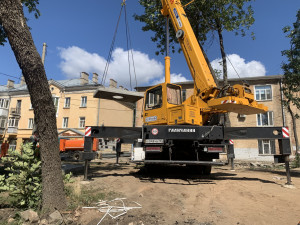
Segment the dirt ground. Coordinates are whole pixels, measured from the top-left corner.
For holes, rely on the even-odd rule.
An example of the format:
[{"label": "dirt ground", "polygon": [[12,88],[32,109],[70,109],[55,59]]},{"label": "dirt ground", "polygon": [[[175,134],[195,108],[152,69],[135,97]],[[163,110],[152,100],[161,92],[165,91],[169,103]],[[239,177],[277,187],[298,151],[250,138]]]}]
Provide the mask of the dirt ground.
[{"label": "dirt ground", "polygon": [[[125,199],[125,206],[137,206],[135,202],[139,203],[143,208],[129,210],[125,215],[116,219],[106,216],[101,224],[137,225],[160,224],[182,224],[219,225],[248,224],[297,225],[300,220],[300,170],[292,170],[292,179],[293,187],[285,187],[286,179],[285,170],[276,170],[272,171],[237,168],[232,172],[229,166],[221,167],[213,167],[211,176],[200,176],[193,174],[185,167],[161,167],[154,171],[147,170],[134,164],[128,164],[121,162],[119,166],[115,165],[113,160],[105,159],[99,164],[92,164],[90,170],[91,181],[82,181],[82,174],[77,175],[75,184],[76,188],[109,191],[114,192],[116,197]],[[93,209],[78,209],[77,214],[77,224],[97,224],[105,214]]]}]

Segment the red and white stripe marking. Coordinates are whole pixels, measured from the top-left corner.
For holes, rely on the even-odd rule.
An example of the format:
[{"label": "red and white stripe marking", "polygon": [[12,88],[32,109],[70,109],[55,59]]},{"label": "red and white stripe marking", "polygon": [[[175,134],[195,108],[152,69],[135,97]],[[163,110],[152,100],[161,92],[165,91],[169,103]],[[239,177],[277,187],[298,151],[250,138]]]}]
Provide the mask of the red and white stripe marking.
[{"label": "red and white stripe marking", "polygon": [[289,138],[289,131],[288,127],[282,127],[282,133],[284,138]]},{"label": "red and white stripe marking", "polygon": [[231,103],[236,104],[236,101],[232,100],[225,100],[220,103],[222,104]]},{"label": "red and white stripe marking", "polygon": [[85,130],[85,136],[91,136],[91,127],[86,127]]},{"label": "red and white stripe marking", "polygon": [[234,142],[231,138],[229,141],[229,144],[233,145],[234,143]]}]

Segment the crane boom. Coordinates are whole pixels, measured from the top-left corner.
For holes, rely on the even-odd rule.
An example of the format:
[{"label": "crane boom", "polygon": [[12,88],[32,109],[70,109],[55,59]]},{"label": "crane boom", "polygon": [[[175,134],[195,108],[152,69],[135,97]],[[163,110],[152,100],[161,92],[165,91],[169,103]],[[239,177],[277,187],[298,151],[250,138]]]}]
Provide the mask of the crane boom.
[{"label": "crane boom", "polygon": [[182,6],[180,1],[161,0],[163,6],[162,13],[164,16],[168,16],[171,20],[176,33],[178,39],[182,49],[191,74],[194,80],[194,85],[198,92],[204,92],[209,90],[212,88],[217,86],[213,76],[211,73],[202,51],[196,38],[189,21]]}]

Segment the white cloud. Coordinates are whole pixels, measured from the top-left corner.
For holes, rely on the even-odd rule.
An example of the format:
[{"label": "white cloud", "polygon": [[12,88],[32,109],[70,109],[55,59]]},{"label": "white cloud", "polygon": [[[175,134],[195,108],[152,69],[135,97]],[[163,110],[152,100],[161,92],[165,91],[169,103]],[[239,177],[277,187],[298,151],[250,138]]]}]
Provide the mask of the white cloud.
[{"label": "white cloud", "polygon": [[81,72],[96,72],[100,74],[102,74],[106,63],[105,59],[95,53],[90,53],[78,47],[74,46],[67,48],[57,48],[60,52],[60,56],[63,61],[60,63],[60,67],[62,71],[67,77],[68,78],[79,78],[80,71]]},{"label": "white cloud", "polygon": [[[245,59],[236,54],[231,54],[227,56],[230,59],[227,62],[228,78],[238,78],[238,76],[235,71],[236,70],[240,77],[249,77],[264,76],[266,75],[266,71],[265,67],[261,62],[253,60],[254,61],[246,62]],[[223,76],[223,73],[222,64],[219,63],[222,62],[221,58],[217,58],[211,62],[212,68],[221,71]],[[232,66],[233,64],[234,68]]]},{"label": "white cloud", "polygon": [[[99,74],[100,77],[99,80],[101,82],[103,72],[105,68],[106,62],[105,58],[95,53],[90,53],[85,50],[75,46],[67,48],[59,48],[60,54],[62,61],[60,67],[63,73],[69,78],[79,78],[80,72],[84,72],[91,73],[95,72]],[[164,75],[164,66],[159,62],[153,59],[150,59],[148,55],[139,51],[133,50],[134,63],[137,80],[139,86],[143,85],[147,85],[155,80],[161,79]],[[122,85],[128,88],[130,87],[129,69],[128,58],[128,52],[120,48],[116,48],[113,52],[111,61],[107,75],[106,82],[106,86],[108,83],[110,78],[115,79],[119,85]],[[135,77],[131,54],[130,57],[131,65],[130,63],[132,86],[134,87],[136,86],[135,81]]]}]

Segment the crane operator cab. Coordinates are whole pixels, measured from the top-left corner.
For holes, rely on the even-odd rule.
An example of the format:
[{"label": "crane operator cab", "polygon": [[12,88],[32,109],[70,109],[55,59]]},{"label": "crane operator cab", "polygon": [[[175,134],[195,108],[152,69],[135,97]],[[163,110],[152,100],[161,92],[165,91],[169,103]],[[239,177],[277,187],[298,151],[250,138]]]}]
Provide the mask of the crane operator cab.
[{"label": "crane operator cab", "polygon": [[200,116],[198,119],[196,115],[200,115],[200,110],[195,104],[193,105],[182,103],[181,86],[179,85],[168,83],[163,83],[146,90],[144,100],[145,98],[143,114],[144,125],[162,125],[189,124],[200,125]]}]

